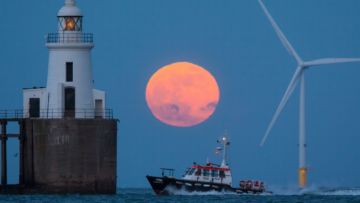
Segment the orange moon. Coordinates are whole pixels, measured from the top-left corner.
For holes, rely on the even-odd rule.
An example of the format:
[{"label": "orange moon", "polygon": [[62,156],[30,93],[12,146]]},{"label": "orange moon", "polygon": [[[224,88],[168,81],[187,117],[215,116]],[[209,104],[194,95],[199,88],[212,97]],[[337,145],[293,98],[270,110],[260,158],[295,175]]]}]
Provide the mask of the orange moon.
[{"label": "orange moon", "polygon": [[197,65],[187,62],[177,62],[165,66],[156,71],[149,80],[146,89],[146,98],[147,104],[153,114],[157,119],[166,124],[179,127],[187,127],[199,124],[208,119],[214,112],[218,104],[220,95],[219,88],[215,79],[207,70]]}]

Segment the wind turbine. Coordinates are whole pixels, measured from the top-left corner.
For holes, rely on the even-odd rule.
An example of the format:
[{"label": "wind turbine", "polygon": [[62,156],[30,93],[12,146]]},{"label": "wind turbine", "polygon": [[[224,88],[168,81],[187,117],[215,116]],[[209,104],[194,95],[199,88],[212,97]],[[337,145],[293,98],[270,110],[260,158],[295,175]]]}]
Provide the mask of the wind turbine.
[{"label": "wind turbine", "polygon": [[263,138],[262,139],[260,146],[263,146],[271,130],[278,118],[283,109],[286,105],[288,100],[292,94],[298,82],[300,81],[300,86],[299,119],[299,168],[298,172],[299,180],[299,187],[303,189],[306,185],[307,179],[306,152],[305,127],[305,79],[304,74],[306,69],[316,66],[339,63],[360,62],[360,58],[324,58],[308,61],[303,61],[281,30],[265,6],[262,0],[258,0],[261,7],[271,24],[276,33],[283,45],[288,51],[295,59],[297,63],[297,67],[287,88],[275,112]]}]

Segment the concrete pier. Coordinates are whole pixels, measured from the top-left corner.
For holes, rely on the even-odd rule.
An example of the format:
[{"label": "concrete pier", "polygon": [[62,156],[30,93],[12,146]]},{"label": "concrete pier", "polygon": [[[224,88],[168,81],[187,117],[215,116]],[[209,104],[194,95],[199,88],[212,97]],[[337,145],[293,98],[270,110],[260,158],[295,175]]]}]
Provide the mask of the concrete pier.
[{"label": "concrete pier", "polygon": [[25,119],[26,136],[24,148],[25,151],[24,156],[24,181],[25,185],[32,185],[38,192],[45,193],[93,193],[110,194],[116,192],[116,148],[117,120],[95,119],[73,119]]},{"label": "concrete pier", "polygon": [[[36,119],[26,118],[18,120],[20,132],[17,136],[6,134],[6,123],[3,119],[1,122],[2,160],[2,171],[0,193],[5,194],[66,194],[70,193],[87,194],[116,194],[116,163],[117,129],[117,119],[77,119],[73,118],[59,119]],[[15,185],[7,185],[6,162],[6,139],[9,137],[19,137],[19,184]]]}]

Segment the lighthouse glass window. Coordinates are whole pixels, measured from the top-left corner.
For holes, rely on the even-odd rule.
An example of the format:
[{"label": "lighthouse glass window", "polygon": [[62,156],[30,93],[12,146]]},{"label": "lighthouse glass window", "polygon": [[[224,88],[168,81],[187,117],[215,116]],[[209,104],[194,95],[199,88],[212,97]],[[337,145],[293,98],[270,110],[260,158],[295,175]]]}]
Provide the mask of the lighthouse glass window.
[{"label": "lighthouse glass window", "polygon": [[74,18],[69,17],[71,18],[66,18],[65,21],[65,30],[71,31],[75,30],[75,22]]},{"label": "lighthouse glass window", "polygon": [[68,17],[61,17],[59,18],[60,24],[61,26],[63,31],[81,31],[82,29],[82,17],[70,16],[66,16]]}]

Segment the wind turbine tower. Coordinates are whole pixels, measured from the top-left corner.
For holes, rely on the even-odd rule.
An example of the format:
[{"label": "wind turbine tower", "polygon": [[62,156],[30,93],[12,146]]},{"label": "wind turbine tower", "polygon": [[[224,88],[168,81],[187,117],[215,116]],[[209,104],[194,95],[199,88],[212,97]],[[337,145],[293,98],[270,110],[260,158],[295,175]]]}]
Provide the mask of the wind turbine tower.
[{"label": "wind turbine tower", "polygon": [[305,71],[310,68],[317,66],[332,64],[343,63],[356,62],[360,62],[360,58],[323,58],[309,61],[305,61],[300,57],[286,37],[281,30],[275,21],[262,1],[263,0],[258,0],[261,7],[271,24],[276,33],[283,45],[288,51],[290,55],[294,57],[297,63],[297,67],[289,84],[275,112],[263,138],[260,145],[263,146],[265,142],[280,114],[286,105],[288,100],[292,94],[297,84],[300,82],[299,121],[299,161],[298,178],[300,188],[305,188],[307,181],[306,149],[305,124]]}]

